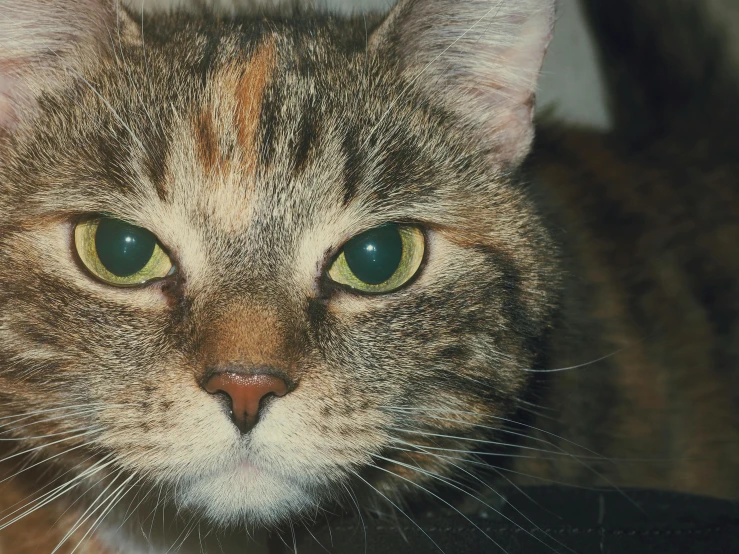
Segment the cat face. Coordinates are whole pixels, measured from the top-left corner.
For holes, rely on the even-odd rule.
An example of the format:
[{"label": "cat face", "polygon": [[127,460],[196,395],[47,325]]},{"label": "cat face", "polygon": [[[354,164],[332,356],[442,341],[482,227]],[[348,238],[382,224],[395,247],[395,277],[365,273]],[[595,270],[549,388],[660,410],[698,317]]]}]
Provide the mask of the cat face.
[{"label": "cat face", "polygon": [[[2,159],[0,163],[0,416],[28,416],[33,424],[16,431],[29,447],[42,446],[60,464],[95,478],[124,479],[167,491],[168,498],[217,522],[274,522],[314,508],[353,480],[361,479],[389,495],[404,487],[401,478],[420,483],[430,477],[409,467],[412,463],[441,474],[452,470],[454,461],[430,454],[423,446],[454,448],[462,458],[473,442],[436,436],[475,438],[469,423],[491,423],[460,411],[506,417],[528,385],[522,368],[530,367],[557,301],[556,251],[518,176],[530,140],[533,85],[551,31],[552,7],[550,1],[491,2],[403,2],[369,35],[362,21],[339,22],[328,17],[220,20],[173,16],[143,21],[98,2],[70,2],[68,7],[32,12],[8,0],[0,4],[24,32],[40,37],[29,52],[11,49],[13,28],[0,24]],[[96,271],[86,255],[106,257],[102,231],[84,225],[119,225],[150,232],[165,269],[137,282],[112,281]],[[394,251],[389,269],[366,288],[356,255],[367,255],[367,246]],[[215,375],[247,380],[268,376],[281,386],[213,385]],[[383,289],[401,258],[412,251],[406,275]],[[369,231],[390,236],[350,251]],[[249,407],[249,425],[238,414],[241,396]],[[360,282],[340,277],[339,262]]]}]

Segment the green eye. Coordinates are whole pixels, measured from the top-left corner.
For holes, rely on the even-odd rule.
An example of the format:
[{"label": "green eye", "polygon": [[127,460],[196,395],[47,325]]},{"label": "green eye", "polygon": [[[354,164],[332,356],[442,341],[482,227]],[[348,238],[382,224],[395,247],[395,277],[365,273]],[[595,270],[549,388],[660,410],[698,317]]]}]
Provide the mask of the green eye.
[{"label": "green eye", "polygon": [[80,258],[89,271],[99,279],[109,284],[126,287],[141,285],[151,280],[167,276],[172,271],[173,265],[170,259],[160,246],[156,237],[147,230],[113,218],[101,217],[79,222],[75,229],[75,247]]},{"label": "green eye", "polygon": [[423,232],[416,227],[392,224],[388,224],[371,229],[354,237],[345,244],[342,251],[329,270],[329,276],[335,281],[363,292],[376,293],[385,293],[394,291],[406,283],[416,274],[424,255],[425,244]]}]

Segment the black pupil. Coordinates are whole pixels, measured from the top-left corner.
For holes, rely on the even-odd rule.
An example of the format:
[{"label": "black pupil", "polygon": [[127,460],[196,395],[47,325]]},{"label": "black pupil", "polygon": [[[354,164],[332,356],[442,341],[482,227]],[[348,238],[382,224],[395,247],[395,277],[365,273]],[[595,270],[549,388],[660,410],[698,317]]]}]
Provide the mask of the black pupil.
[{"label": "black pupil", "polygon": [[114,275],[120,277],[128,277],[135,274],[143,269],[152,257],[156,243],[155,235],[145,229],[131,225],[119,220],[108,218],[102,218],[95,234],[95,245],[98,256],[104,267]]},{"label": "black pupil", "polygon": [[403,246],[399,230],[396,225],[385,225],[370,230],[358,235],[347,242],[344,248],[344,252],[347,264],[356,277],[365,283],[372,285],[377,285],[385,282],[395,273],[399,266],[402,258]]}]

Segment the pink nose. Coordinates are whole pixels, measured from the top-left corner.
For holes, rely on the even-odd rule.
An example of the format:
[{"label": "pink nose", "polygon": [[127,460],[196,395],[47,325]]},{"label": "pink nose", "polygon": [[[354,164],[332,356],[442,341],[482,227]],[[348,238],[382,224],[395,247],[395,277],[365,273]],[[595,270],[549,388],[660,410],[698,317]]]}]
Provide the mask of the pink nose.
[{"label": "pink nose", "polygon": [[272,395],[281,397],[288,393],[288,387],[284,380],[271,374],[261,374],[251,375],[232,372],[224,372],[213,375],[207,382],[204,388],[210,394],[223,393],[230,397],[232,410],[231,414],[233,422],[242,433],[246,433],[256,425],[259,417],[260,405],[265,397]]}]

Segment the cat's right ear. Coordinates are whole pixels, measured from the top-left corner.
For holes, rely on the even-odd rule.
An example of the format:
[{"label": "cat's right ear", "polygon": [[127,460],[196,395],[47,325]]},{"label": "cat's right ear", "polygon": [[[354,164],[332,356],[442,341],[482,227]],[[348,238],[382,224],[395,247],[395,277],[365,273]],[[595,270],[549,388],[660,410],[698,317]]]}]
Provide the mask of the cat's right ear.
[{"label": "cat's right ear", "polygon": [[400,0],[385,21],[375,32],[370,42],[370,54],[398,63],[398,70],[405,82],[416,86],[454,112],[481,137],[497,163],[515,165],[528,153],[533,136],[533,112],[535,89],[545,53],[552,36],[555,17],[556,0]]},{"label": "cat's right ear", "polygon": [[10,130],[21,121],[33,115],[37,99],[43,92],[58,87],[71,76],[79,72],[85,63],[110,51],[113,37],[117,39],[122,26],[126,26],[126,35],[130,36],[130,19],[125,11],[117,5],[117,0],[0,0],[0,129]]}]

